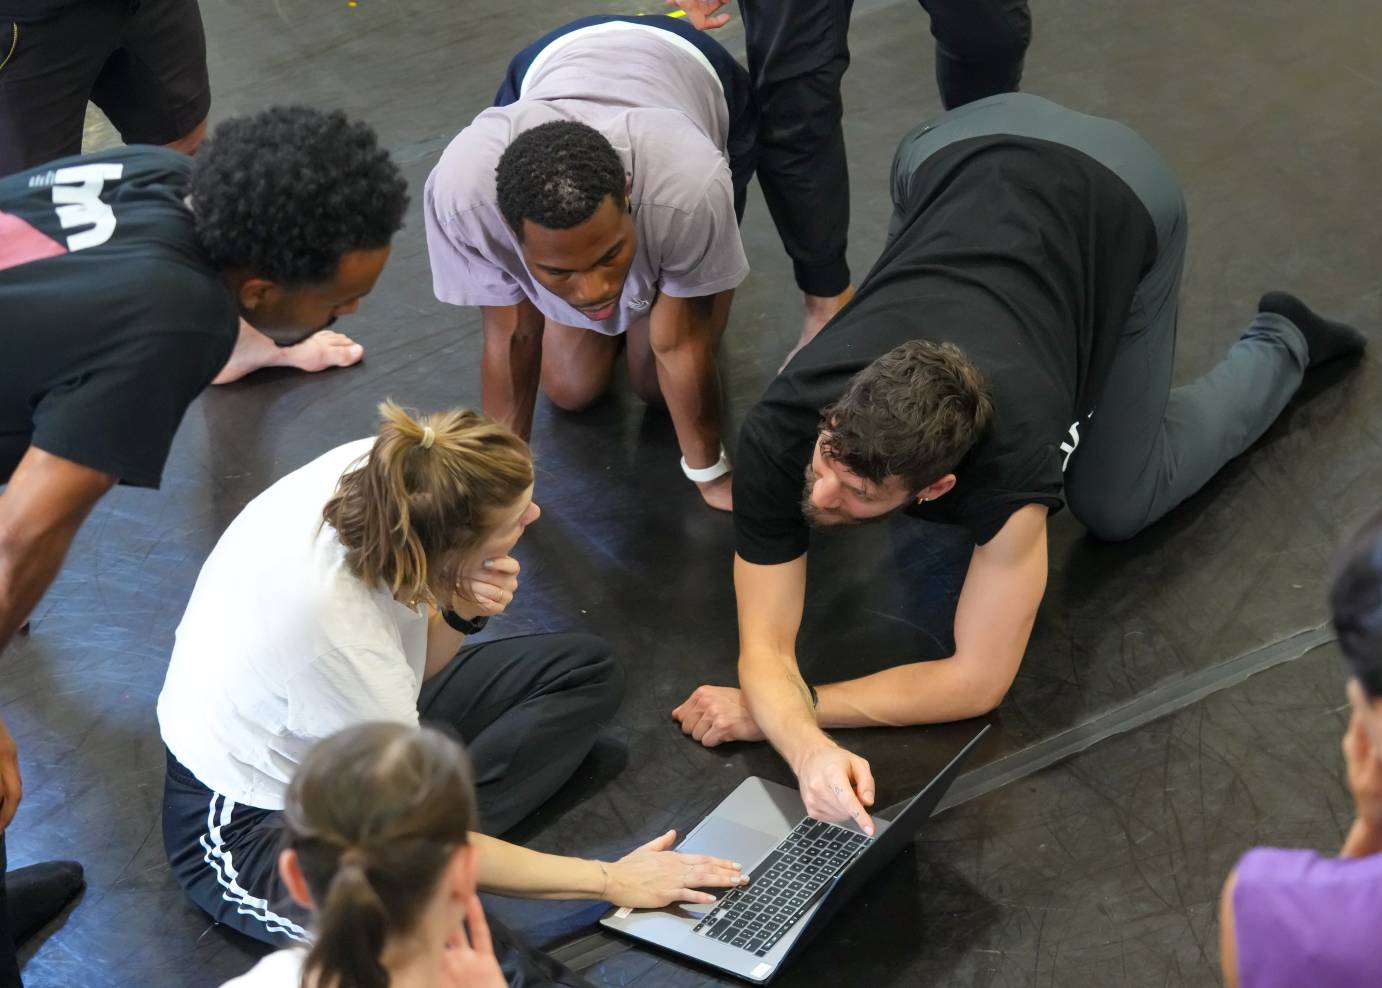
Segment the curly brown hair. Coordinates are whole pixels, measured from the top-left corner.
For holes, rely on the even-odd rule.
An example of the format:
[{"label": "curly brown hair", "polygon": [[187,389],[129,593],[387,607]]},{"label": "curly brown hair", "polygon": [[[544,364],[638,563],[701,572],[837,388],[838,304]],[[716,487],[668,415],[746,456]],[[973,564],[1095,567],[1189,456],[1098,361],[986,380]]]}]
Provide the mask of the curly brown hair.
[{"label": "curly brown hair", "polygon": [[981,371],[953,344],[910,340],[876,359],[854,377],[844,395],[821,412],[822,452],[860,477],[880,485],[890,476],[900,477],[913,491],[921,490],[955,469],[965,455],[985,434],[994,416],[993,402]]}]

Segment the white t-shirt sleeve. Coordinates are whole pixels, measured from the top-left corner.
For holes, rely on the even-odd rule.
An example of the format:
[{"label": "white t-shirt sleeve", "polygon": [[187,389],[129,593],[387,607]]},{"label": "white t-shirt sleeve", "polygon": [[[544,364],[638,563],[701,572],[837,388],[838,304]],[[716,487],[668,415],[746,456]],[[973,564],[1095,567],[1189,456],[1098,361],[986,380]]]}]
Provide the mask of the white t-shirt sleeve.
[{"label": "white t-shirt sleeve", "polygon": [[688,210],[663,209],[657,220],[661,230],[661,291],[670,296],[684,298],[702,297],[737,287],[748,275],[749,269],[734,211],[734,197],[731,179],[727,167],[715,169],[697,205]]},{"label": "white t-shirt sleeve", "polygon": [[338,647],[318,658],[288,681],[286,689],[288,706],[287,731],[297,738],[321,740],[345,728],[369,721],[389,721],[411,726],[419,725],[417,701],[421,684],[402,654],[388,654],[373,650]]}]

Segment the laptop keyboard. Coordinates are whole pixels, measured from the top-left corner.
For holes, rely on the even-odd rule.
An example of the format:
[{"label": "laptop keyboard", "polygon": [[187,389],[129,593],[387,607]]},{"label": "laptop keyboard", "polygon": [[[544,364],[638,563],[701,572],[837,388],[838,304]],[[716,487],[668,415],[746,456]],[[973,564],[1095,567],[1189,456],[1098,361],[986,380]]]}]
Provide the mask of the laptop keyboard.
[{"label": "laptop keyboard", "polygon": [[754,869],[749,885],[729,891],[692,931],[763,957],[809,908],[829,881],[839,874],[872,839],[854,831],[807,817]]}]

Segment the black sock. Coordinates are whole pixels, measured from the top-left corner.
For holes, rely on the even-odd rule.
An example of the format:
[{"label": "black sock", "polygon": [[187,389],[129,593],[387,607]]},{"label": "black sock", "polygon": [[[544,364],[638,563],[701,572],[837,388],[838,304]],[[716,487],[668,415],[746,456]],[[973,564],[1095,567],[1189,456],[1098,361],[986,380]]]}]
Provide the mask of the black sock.
[{"label": "black sock", "polygon": [[1263,295],[1259,303],[1259,311],[1277,314],[1287,318],[1301,331],[1307,342],[1309,354],[1308,366],[1312,368],[1334,358],[1361,352],[1367,344],[1367,339],[1361,331],[1345,324],[1325,319],[1314,312],[1300,299],[1286,292],[1274,291]]},{"label": "black sock", "polygon": [[10,933],[17,948],[51,921],[84,887],[83,867],[75,861],[53,861],[33,865],[8,872],[5,877]]}]

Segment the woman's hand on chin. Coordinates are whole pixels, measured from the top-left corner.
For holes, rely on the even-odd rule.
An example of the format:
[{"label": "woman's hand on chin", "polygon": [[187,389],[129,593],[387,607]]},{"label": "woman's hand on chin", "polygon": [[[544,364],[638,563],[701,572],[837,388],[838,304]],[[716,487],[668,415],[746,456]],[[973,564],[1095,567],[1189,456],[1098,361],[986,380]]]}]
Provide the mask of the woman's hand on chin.
[{"label": "woman's hand on chin", "polygon": [[518,588],[520,566],[517,560],[508,556],[484,560],[462,571],[458,578],[452,610],[463,617],[469,619],[494,616],[503,613],[514,598]]}]

